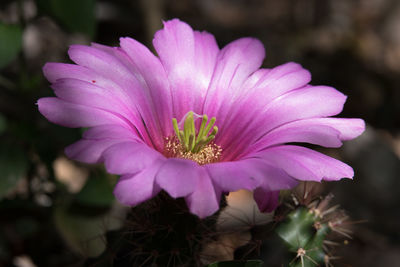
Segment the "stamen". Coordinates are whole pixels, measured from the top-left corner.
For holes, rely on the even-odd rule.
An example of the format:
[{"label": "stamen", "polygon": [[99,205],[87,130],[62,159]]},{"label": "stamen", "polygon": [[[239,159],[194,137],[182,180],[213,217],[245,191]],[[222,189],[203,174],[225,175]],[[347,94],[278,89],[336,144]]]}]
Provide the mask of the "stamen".
[{"label": "stamen", "polygon": [[[214,125],[216,121],[215,117],[211,118],[210,122],[208,124],[208,116],[206,115],[201,116],[202,121],[200,127],[199,131],[196,133],[194,114],[191,110],[185,117],[183,123],[183,130],[180,130],[176,118],[172,118],[172,122],[175,133],[179,141],[183,146],[187,152],[191,152],[196,153],[213,140],[218,132],[218,127]],[[210,134],[211,127],[212,130]]]},{"label": "stamen", "polygon": [[194,147],[195,141],[195,137],[192,132],[189,137],[189,140],[188,147],[191,152]]},{"label": "stamen", "polygon": [[175,132],[177,137],[178,137],[179,141],[182,142],[180,135],[180,132],[176,118],[174,118],[172,119],[173,127]]},{"label": "stamen", "polygon": [[205,126],[206,125],[208,120],[208,116],[207,115],[203,115],[202,121],[200,127],[198,134],[198,138],[200,139],[202,138]]},{"label": "stamen", "polygon": [[210,122],[207,126],[204,132],[203,131],[203,135],[207,135],[209,132],[211,128],[214,124],[216,120],[216,118],[214,117],[212,118],[211,118]]},{"label": "stamen", "polygon": [[[210,122],[207,115],[199,116],[191,111],[184,117],[183,122],[178,124],[176,117],[172,119],[173,128],[175,133],[175,137],[167,137],[165,145],[165,155],[168,157],[176,157],[190,159],[202,164],[212,163],[218,161],[222,151],[221,147],[213,143],[214,138],[218,132],[218,127],[214,125],[216,121],[216,117],[211,117]],[[198,131],[196,131],[195,120],[200,119],[201,117],[201,123]],[[180,129],[179,125],[183,125],[183,129]]]}]

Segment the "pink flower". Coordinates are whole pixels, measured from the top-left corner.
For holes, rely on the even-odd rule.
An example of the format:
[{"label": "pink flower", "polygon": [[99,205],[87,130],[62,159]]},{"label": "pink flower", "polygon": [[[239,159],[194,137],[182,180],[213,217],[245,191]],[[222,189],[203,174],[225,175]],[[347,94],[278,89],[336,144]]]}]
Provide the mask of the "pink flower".
[{"label": "pink flower", "polygon": [[221,193],[242,189],[255,190],[254,196],[261,210],[270,211],[276,207],[279,190],[292,188],[300,180],[338,180],[344,177],[353,178],[353,169],[344,163],[307,148],[286,143],[303,142],[329,147],[340,147],[343,140],[353,139],[364,131],[364,122],[360,119],[330,118],[341,112],[346,96],[329,86],[309,86],[311,75],[297,63],[288,63],[272,69],[260,69],[264,56],[264,47],[257,39],[245,38],[234,41],[220,50],[213,36],[209,33],[194,31],[185,23],[176,19],[164,22],[164,28],[156,33],[153,42],[159,57],[152,54],[145,46],[130,38],[120,38],[120,47],[111,47],[95,44],[90,46],[74,45],[69,48],[69,57],[77,64],[47,63],[44,67],[45,76],[52,84],[56,97],[41,98],[38,102],[40,112],[51,122],[68,127],[89,127],[80,141],[66,148],[66,154],[76,160],[88,163],[104,163],[110,173],[122,175],[114,191],[116,197],[121,203],[134,206],[151,198],[163,190],[175,198],[184,197],[191,212],[201,217],[209,216],[218,210]]}]

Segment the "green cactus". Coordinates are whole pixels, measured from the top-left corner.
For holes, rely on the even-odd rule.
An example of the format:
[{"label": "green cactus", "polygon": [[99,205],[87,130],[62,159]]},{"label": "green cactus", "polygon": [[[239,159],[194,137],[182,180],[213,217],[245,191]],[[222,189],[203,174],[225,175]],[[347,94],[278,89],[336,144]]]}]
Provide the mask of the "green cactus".
[{"label": "green cactus", "polygon": [[326,244],[331,242],[327,240],[328,236],[331,232],[337,232],[349,238],[351,238],[347,229],[341,227],[347,216],[343,216],[341,212],[337,210],[337,205],[328,209],[328,203],[332,197],[329,196],[318,202],[312,202],[308,205],[299,205],[292,210],[284,221],[278,225],[275,231],[284,242],[290,253],[291,257],[288,261],[287,266],[292,267],[313,267],[322,265],[327,266],[332,266],[329,260],[333,258],[327,250]]}]

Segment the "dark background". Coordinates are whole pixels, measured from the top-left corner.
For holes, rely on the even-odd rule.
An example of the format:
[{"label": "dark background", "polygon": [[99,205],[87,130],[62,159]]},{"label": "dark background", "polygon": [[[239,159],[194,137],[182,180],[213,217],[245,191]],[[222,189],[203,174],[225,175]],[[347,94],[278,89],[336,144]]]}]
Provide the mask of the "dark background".
[{"label": "dark background", "polygon": [[272,67],[290,61],[298,62],[313,74],[312,84],[324,84],[333,86],[349,96],[341,117],[361,117],[367,122],[367,130],[360,138],[346,143],[342,149],[320,149],[352,165],[356,172],[354,181],[342,181],[323,185],[324,189],[335,194],[335,203],[339,203],[355,221],[364,220],[353,228],[353,240],[337,253],[343,257],[337,262],[337,266],[396,266],[400,264],[400,38],[400,2],[396,0],[199,0],[163,0],[80,0],[1,0],[0,7],[0,265],[33,266],[58,266],[79,265],[84,257],[98,255],[104,248],[104,241],[101,237],[104,232],[119,226],[124,217],[124,211],[113,202],[112,188],[116,178],[105,173],[101,166],[84,166],[67,160],[63,155],[63,147],[79,139],[82,130],[61,128],[48,122],[38,113],[35,103],[39,97],[53,95],[40,69],[48,61],[69,62],[66,54],[69,44],[88,44],[92,41],[108,45],[118,45],[118,37],[129,36],[151,47],[153,33],[162,27],[161,21],[176,17],[189,23],[194,29],[207,31],[215,35],[220,47],[240,37],[251,36],[261,39],[266,49],[265,67]]}]

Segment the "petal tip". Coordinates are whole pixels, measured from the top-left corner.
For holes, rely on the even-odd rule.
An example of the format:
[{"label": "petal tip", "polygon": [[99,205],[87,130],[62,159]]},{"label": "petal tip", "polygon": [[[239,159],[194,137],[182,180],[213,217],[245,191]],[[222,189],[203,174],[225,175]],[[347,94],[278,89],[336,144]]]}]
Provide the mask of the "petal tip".
[{"label": "petal tip", "polygon": [[42,67],[42,71],[44,75],[47,79],[48,80],[50,80],[49,76],[50,78],[49,72],[51,71],[52,67],[52,65],[55,63],[49,62],[48,62]]}]

